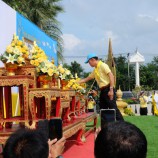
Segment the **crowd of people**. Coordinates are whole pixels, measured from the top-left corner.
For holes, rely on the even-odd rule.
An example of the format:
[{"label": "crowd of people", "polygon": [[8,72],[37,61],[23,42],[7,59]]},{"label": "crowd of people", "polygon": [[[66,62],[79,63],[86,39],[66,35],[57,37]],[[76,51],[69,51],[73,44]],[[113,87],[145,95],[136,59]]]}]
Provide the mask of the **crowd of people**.
[{"label": "crowd of people", "polygon": [[[112,122],[107,124],[103,129],[97,129],[96,133],[95,134],[96,136],[94,150],[94,154],[95,158],[146,158],[147,152],[147,141],[145,136],[142,131],[133,124],[129,123],[125,121],[115,121],[117,122]],[[51,140],[47,140],[47,139],[44,134],[44,133],[38,130],[33,130],[24,128],[24,129],[17,130],[16,132],[11,135],[4,146],[3,155],[4,158],[58,158],[62,158],[62,153],[64,149],[66,139],[63,137],[59,140],[55,139]]]}]

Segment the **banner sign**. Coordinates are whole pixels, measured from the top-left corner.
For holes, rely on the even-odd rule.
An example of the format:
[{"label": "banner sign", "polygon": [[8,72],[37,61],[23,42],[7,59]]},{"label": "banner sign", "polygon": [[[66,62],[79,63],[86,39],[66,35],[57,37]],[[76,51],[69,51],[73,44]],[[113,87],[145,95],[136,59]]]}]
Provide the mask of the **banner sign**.
[{"label": "banner sign", "polygon": [[44,50],[46,54],[49,58],[51,60],[53,58],[55,62],[56,66],[57,64],[57,52],[56,50],[57,42],[51,38],[46,34],[39,28],[27,19],[17,12],[16,16],[16,28],[17,32],[15,33],[19,36],[19,40],[20,39],[24,38],[23,39],[30,49],[32,46],[34,41],[36,41],[37,45]]},{"label": "banner sign", "polygon": [[[30,49],[32,46],[34,41],[36,41],[37,45],[42,49],[44,50],[49,59],[50,60],[54,59],[55,63],[56,66],[57,64],[57,42],[50,37],[38,27],[23,16],[17,12],[5,3],[4,2],[0,0],[0,19],[1,23],[0,28],[0,54],[4,54],[3,53],[8,45],[9,45],[13,37],[13,34],[16,33],[19,37],[20,40],[24,40],[25,42],[28,46]],[[0,66],[4,65],[3,64],[0,60]]]}]

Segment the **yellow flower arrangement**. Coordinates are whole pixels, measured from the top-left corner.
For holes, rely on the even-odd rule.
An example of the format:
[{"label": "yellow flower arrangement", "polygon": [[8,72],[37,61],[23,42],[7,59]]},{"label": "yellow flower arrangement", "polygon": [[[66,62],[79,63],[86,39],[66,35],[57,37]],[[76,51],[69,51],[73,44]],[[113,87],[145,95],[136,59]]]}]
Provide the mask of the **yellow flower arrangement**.
[{"label": "yellow flower arrangement", "polygon": [[86,89],[77,83],[78,80],[81,80],[79,78],[77,79],[72,79],[68,81],[68,84],[63,88],[66,89],[71,89],[71,88],[75,90],[80,94],[82,95],[82,94],[86,93]]},{"label": "yellow flower arrangement", "polygon": [[45,60],[47,60],[47,57],[44,51],[39,47],[38,46],[34,40],[34,43],[32,49],[30,50],[31,56],[31,58],[30,63],[35,66],[37,66],[35,67],[39,66],[39,64]]},{"label": "yellow flower arrangement", "polygon": [[39,47],[38,46],[35,41],[34,44],[31,51],[30,51],[32,55],[30,62],[34,67],[35,65],[38,75],[45,74],[49,75],[50,76],[54,76],[52,75],[58,73],[57,71],[57,67],[51,62],[48,60],[46,55],[44,51]]},{"label": "yellow flower arrangement", "polygon": [[70,69],[69,71],[66,67],[65,69],[60,63],[58,67],[57,66],[58,72],[59,79],[60,77],[62,80],[67,78],[67,77],[71,75]]},{"label": "yellow flower arrangement", "polygon": [[13,38],[11,42],[12,43],[8,45],[5,52],[0,56],[0,60],[4,63],[10,63],[20,65],[25,64],[25,58],[28,58],[29,54],[29,50],[27,46],[26,46],[24,42],[18,39],[18,35],[17,37],[14,33]]}]

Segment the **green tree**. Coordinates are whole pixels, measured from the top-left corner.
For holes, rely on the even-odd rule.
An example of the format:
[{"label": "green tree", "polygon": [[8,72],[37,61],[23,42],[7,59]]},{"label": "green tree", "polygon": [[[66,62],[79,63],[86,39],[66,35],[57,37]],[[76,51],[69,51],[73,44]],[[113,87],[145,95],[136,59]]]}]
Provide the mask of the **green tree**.
[{"label": "green tree", "polygon": [[62,1],[60,0],[28,0],[20,0],[22,1],[16,0],[2,0],[5,2],[16,10],[24,15],[31,21],[41,28],[42,29],[47,22],[51,19],[53,22],[53,23],[58,25],[58,22],[56,18],[58,14],[59,13],[63,12],[63,8],[56,2]]},{"label": "green tree", "polygon": [[63,56],[62,51],[63,53],[64,49],[63,42],[64,44],[62,37],[61,39],[62,33],[60,29],[59,30],[60,25],[59,23],[56,27],[56,23],[55,25],[52,20],[48,20],[47,24],[44,26],[44,29],[47,34],[55,40],[57,41],[57,51],[58,59],[59,61],[63,61]]},{"label": "green tree", "polygon": [[154,57],[152,62],[145,65],[141,65],[140,68],[140,81],[141,85],[145,88],[143,89],[156,89],[154,90],[158,89],[158,83],[157,85],[158,79],[158,57]]},{"label": "green tree", "polygon": [[80,79],[80,76],[82,79],[83,75],[83,70],[84,70],[80,64],[75,61],[70,63],[72,64],[70,65],[66,64],[62,65],[70,70],[72,75],[74,76],[76,73]]},{"label": "green tree", "polygon": [[114,58],[116,66],[116,89],[118,89],[120,85],[122,91],[128,90],[132,90],[133,87],[134,89],[134,75],[133,66],[131,65],[129,65],[129,71],[128,68],[128,62],[126,57],[124,56],[120,56],[116,58]]}]

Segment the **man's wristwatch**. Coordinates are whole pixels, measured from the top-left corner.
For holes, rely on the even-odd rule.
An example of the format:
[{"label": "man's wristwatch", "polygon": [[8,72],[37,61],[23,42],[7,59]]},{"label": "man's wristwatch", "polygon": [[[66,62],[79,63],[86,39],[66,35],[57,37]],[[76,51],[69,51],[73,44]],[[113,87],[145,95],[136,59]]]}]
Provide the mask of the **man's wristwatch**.
[{"label": "man's wristwatch", "polygon": [[55,158],[64,158],[62,157],[64,156],[60,155]]}]

